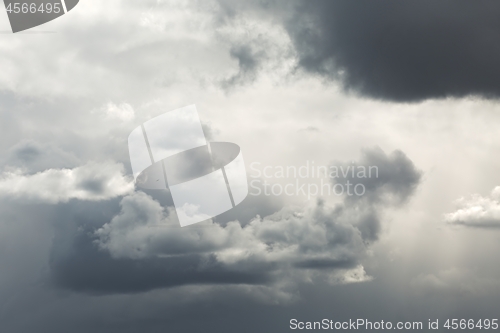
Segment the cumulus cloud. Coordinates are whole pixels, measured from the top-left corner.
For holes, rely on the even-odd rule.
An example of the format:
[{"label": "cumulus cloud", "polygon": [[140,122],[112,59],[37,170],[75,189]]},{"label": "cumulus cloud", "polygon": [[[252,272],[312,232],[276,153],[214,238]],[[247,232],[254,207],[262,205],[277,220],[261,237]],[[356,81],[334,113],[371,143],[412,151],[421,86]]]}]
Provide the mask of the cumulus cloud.
[{"label": "cumulus cloud", "polygon": [[[122,212],[96,232],[101,248],[107,249],[115,257],[126,257],[138,259],[151,256],[164,255],[215,253],[217,260],[225,264],[238,264],[258,262],[269,264],[282,261],[297,266],[306,267],[327,258],[332,260],[325,261],[325,265],[341,265],[350,259],[350,254],[357,251],[363,241],[350,224],[336,223],[333,212],[327,212],[321,202],[311,210],[303,212],[289,207],[264,218],[256,218],[243,228],[238,222],[230,222],[224,227],[212,222],[198,227],[180,228],[174,212],[170,207],[167,214],[160,205],[150,197],[140,192],[124,198],[121,203]],[[325,232],[327,228],[334,228],[336,232],[331,234]],[[328,251],[338,250],[338,257]]]},{"label": "cumulus cloud", "polygon": [[445,215],[445,220],[447,223],[467,226],[467,227],[500,228],[500,186],[496,186],[491,192],[490,196],[484,197],[478,194],[475,194],[468,198],[463,197],[457,200],[456,203],[458,207],[456,211]]},{"label": "cumulus cloud", "polygon": [[[325,207],[322,202],[308,209],[295,209],[289,206],[265,218],[257,217],[243,227],[236,221],[227,223],[224,227],[210,221],[192,228],[180,228],[174,210],[169,207],[166,212],[155,200],[141,192],[126,196],[121,203],[121,212],[96,232],[98,247],[107,251],[116,259],[134,259],[163,258],[173,261],[188,263],[193,267],[184,269],[206,273],[212,271],[219,272],[225,283],[245,283],[240,276],[255,276],[252,280],[245,281],[250,284],[274,283],[286,281],[306,281],[312,278],[312,271],[325,271],[330,281],[339,283],[360,282],[369,279],[359,262],[366,250],[362,237],[357,228],[340,218],[349,211],[341,211]],[[212,277],[201,274],[195,281],[177,281],[176,284],[203,283],[217,283]],[[179,266],[170,274],[178,275]]]},{"label": "cumulus cloud", "polygon": [[33,174],[26,174],[22,171],[18,169],[3,172],[0,176],[0,197],[7,199],[20,199],[51,203],[66,202],[72,199],[96,201],[99,200],[106,200],[115,197],[124,195],[132,191],[134,187],[130,179],[124,175],[124,168],[122,164],[111,162],[107,163],[89,163],[85,165],[71,169],[50,169]]},{"label": "cumulus cloud", "polygon": [[[419,182],[418,172],[404,154],[397,152],[389,156],[378,149],[371,153],[368,149],[365,162],[376,163],[385,175],[395,168],[412,177],[401,177],[394,175],[395,181],[390,177],[384,178],[366,190],[373,199],[352,201],[345,197],[343,203],[330,207],[320,200],[312,206],[302,207],[286,206],[273,214],[263,217],[257,216],[244,226],[236,220],[220,225],[210,220],[192,227],[181,228],[172,207],[164,208],[151,197],[141,192],[132,193],[121,200],[121,212],[94,232],[94,245],[99,248],[101,253],[109,253],[111,262],[128,262],[130,266],[155,267],[150,275],[161,266],[162,282],[142,286],[147,289],[197,283],[208,284],[240,284],[276,286],[277,290],[292,289],[299,283],[322,279],[331,283],[349,283],[367,281],[372,279],[365,271],[361,261],[366,257],[371,241],[376,240],[380,227],[379,215],[384,208],[400,205],[400,201],[373,200],[376,195],[382,196],[390,193],[395,196],[404,194],[408,197]],[[93,286],[89,283],[84,289],[92,290]]]}]

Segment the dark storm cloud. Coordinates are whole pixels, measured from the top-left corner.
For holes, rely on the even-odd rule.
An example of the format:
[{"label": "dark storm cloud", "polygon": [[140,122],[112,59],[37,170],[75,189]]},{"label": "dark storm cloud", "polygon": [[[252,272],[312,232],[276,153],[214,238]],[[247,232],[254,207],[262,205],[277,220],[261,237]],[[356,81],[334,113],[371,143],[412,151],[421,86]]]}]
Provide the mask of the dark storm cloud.
[{"label": "dark storm cloud", "polygon": [[486,0],[474,1],[434,1],[430,0],[418,1],[365,0],[357,1],[341,0],[337,1],[323,0],[299,1],[286,25],[299,57],[299,66],[309,72],[341,81],[346,90],[353,91],[372,97],[400,101],[415,101],[429,98],[458,97],[469,95],[496,97],[500,96],[500,73],[498,39],[500,32],[500,3]]},{"label": "dark storm cloud", "polygon": [[266,272],[256,271],[241,272],[229,270],[219,264],[214,258],[193,254],[167,258],[150,258],[138,261],[131,259],[113,259],[106,253],[99,251],[91,239],[75,239],[74,250],[73,254],[53,262],[51,268],[53,282],[58,286],[76,291],[94,294],[127,293],[143,292],[154,289],[193,284],[264,284],[270,282],[271,278]]}]

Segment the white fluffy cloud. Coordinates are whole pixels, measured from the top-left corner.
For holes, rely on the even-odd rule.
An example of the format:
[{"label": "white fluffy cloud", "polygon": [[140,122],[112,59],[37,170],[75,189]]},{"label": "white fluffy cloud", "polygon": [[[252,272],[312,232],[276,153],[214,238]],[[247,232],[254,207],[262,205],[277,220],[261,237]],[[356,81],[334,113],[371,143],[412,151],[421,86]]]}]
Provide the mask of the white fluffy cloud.
[{"label": "white fluffy cloud", "polygon": [[490,197],[484,197],[478,194],[475,194],[468,198],[463,197],[457,200],[457,204],[458,208],[455,212],[446,214],[445,217],[445,221],[452,224],[458,224],[473,227],[500,227],[500,186],[496,186],[492,191]]},{"label": "white fluffy cloud", "polygon": [[66,202],[72,199],[86,200],[95,201],[108,199],[126,194],[133,190],[134,186],[130,179],[124,175],[124,168],[122,164],[112,162],[108,163],[91,163],[71,169],[50,169],[34,174],[26,174],[18,169],[11,171],[5,171],[0,176],[0,198],[32,200],[50,203]]}]

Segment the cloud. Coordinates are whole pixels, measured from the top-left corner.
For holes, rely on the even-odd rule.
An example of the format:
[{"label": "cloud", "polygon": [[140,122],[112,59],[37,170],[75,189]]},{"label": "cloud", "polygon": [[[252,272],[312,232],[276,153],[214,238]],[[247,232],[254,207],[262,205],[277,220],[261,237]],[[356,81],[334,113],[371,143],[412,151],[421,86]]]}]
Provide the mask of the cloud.
[{"label": "cloud", "polygon": [[[386,208],[399,205],[401,201],[363,200],[351,201],[344,197],[344,202],[334,206],[328,206],[321,200],[310,206],[286,206],[273,214],[263,217],[257,216],[245,225],[233,220],[223,225],[209,221],[191,227],[181,228],[172,207],[163,208],[156,200],[142,192],[135,192],[124,197],[120,203],[120,212],[98,228],[77,234],[73,249],[52,262],[53,279],[60,286],[78,291],[103,293],[134,292],[193,284],[259,286],[265,286],[277,293],[296,295],[298,284],[321,280],[336,284],[368,281],[372,278],[364,270],[362,262],[367,255],[371,242],[376,239],[380,228],[379,214]],[[395,196],[404,185],[392,186],[389,176],[369,190],[372,196],[390,193]],[[386,157],[388,164],[378,163],[384,173],[399,163],[401,159]],[[414,189],[420,179],[408,177],[406,185],[409,189]],[[407,172],[417,172],[410,168]],[[412,191],[402,191],[410,195]]]},{"label": "cloud", "polygon": [[[224,227],[211,223],[191,228],[180,228],[172,208],[165,214],[162,207],[150,197],[142,193],[136,193],[124,198],[121,203],[122,209],[120,214],[96,232],[99,239],[98,243],[102,249],[109,250],[113,257],[139,259],[154,256],[171,256],[178,255],[212,253],[220,263],[235,266],[274,265],[278,262],[285,262],[289,265],[299,266],[303,262],[314,262],[319,259],[325,258],[338,259],[330,261],[332,266],[350,259],[350,254],[356,252],[358,247],[362,245],[362,239],[357,236],[354,228],[347,224],[339,224],[334,221],[335,213],[329,211],[320,203],[311,210],[300,212],[289,207],[265,218],[256,218],[243,228],[238,222],[230,222]],[[337,231],[333,235],[324,234],[329,226]],[[335,246],[339,250],[338,257],[328,251],[334,251]],[[323,219],[319,219],[319,214]]]},{"label": "cloud", "polygon": [[334,183],[346,185],[347,181],[354,185],[361,184],[366,190],[366,194],[362,196],[350,196],[350,200],[358,200],[381,201],[391,202],[396,205],[403,204],[413,194],[421,179],[422,173],[418,170],[410,159],[401,150],[395,150],[388,155],[383,150],[378,147],[368,149],[363,149],[361,158],[359,162],[343,163],[333,163],[334,169],[330,168],[331,172],[336,171],[335,175],[339,177],[332,178]]},{"label": "cloud", "polygon": [[299,58],[299,67],[308,72],[320,75],[326,78],[340,81],[346,90],[353,91],[372,97],[400,101],[414,101],[431,98],[460,97],[470,95],[480,95],[488,97],[500,97],[500,67],[497,60],[500,55],[500,51],[496,46],[496,37],[500,31],[497,18],[500,12],[500,3],[485,1],[451,1],[437,2],[428,0],[415,2],[371,1],[337,1],[319,0],[315,1],[297,1],[296,6],[285,25],[292,39]]},{"label": "cloud", "polygon": [[[54,272],[59,278],[63,272],[76,275],[63,280],[73,289],[90,292],[130,292],[194,284],[257,286],[268,286],[273,293],[295,294],[298,283],[320,278],[336,283],[350,283],[370,280],[359,260],[364,256],[366,248],[360,233],[352,225],[337,220],[338,211],[329,209],[321,203],[303,211],[289,207],[264,218],[257,217],[243,228],[237,221],[228,223],[223,227],[212,222],[189,228],[180,228],[173,209],[169,208],[165,211],[157,202],[142,192],[137,192],[122,199],[120,213],[94,233],[94,250],[100,249],[95,256],[102,258],[89,264],[96,269],[90,269],[74,258]],[[80,279],[82,275],[74,273],[83,268],[87,272],[83,274],[88,278]],[[116,280],[119,275],[129,276],[131,280],[120,278],[120,284]],[[112,257],[106,261],[107,253]]]},{"label": "cloud", "polygon": [[71,169],[50,169],[33,174],[26,174],[18,169],[11,171],[4,171],[0,176],[0,198],[12,200],[31,200],[41,202],[51,203],[66,202],[72,199],[96,201],[99,200],[105,200],[130,193],[133,189],[133,184],[129,178],[124,175],[124,169],[122,164],[108,162],[110,163],[89,163],[85,165]]},{"label": "cloud", "polygon": [[399,206],[405,203],[415,191],[421,180],[422,173],[418,170],[410,159],[401,150],[396,150],[389,154],[377,147],[371,149],[362,150],[362,156],[359,162],[343,163],[333,163],[334,169],[330,168],[330,172],[334,170],[339,170],[332,179],[334,184],[340,184],[347,188],[349,182],[353,188],[361,184],[364,191],[362,196],[354,195],[346,197],[346,205],[359,215],[353,222],[367,240],[377,240],[380,227],[377,205]]},{"label": "cloud", "polygon": [[445,221],[450,224],[463,225],[468,227],[487,228],[500,228],[500,186],[496,186],[492,191],[489,197],[484,197],[478,194],[474,194],[469,198],[459,198],[456,203],[458,207],[456,211],[445,215]]}]

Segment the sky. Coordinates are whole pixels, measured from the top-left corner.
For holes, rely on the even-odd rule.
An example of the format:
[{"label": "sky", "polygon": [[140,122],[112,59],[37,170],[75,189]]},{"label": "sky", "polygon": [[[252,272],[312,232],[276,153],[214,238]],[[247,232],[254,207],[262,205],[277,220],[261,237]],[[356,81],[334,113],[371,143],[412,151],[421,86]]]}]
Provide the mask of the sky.
[{"label": "sky", "polygon": [[[319,0],[206,0],[202,1],[154,0],[83,0],[70,12],[41,26],[13,35],[6,12],[0,9],[0,332],[290,332],[290,319],[306,322],[323,320],[423,321],[425,333],[428,320],[499,318],[500,270],[496,254],[500,249],[500,142],[497,128],[500,121],[499,4],[493,1],[420,1],[416,2]],[[207,221],[181,229],[169,191],[145,190],[135,187],[126,139],[133,129],[155,116],[195,103],[208,141],[233,142],[241,147],[249,181],[262,193],[249,196],[236,208]],[[360,178],[348,173],[335,177],[297,177],[276,175],[280,169],[313,165],[331,168],[376,167],[377,177]],[[364,186],[364,195],[299,193],[266,195],[264,183],[277,187],[317,184],[345,185],[350,181]]]}]

